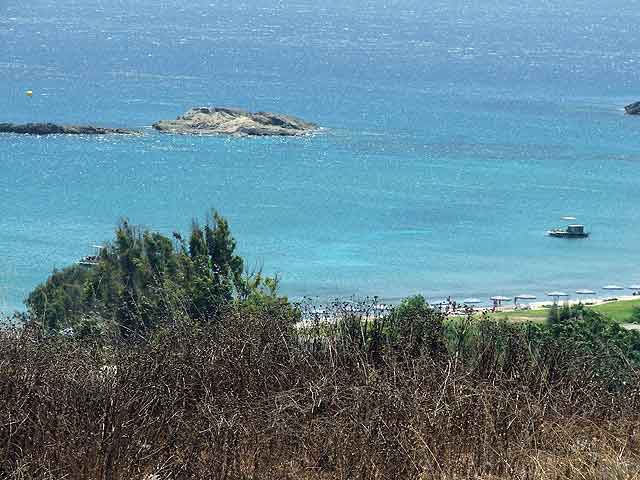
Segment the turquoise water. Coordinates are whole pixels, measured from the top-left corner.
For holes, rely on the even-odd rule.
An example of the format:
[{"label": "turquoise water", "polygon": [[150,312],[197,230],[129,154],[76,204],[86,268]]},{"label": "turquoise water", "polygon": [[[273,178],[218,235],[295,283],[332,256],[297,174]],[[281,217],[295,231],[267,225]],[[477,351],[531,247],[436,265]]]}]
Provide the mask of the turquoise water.
[{"label": "turquoise water", "polygon": [[[251,268],[282,275],[282,290],[293,297],[375,295],[391,300],[417,292],[433,299],[568,290],[640,281],[639,212],[640,118],[622,116],[621,106],[640,98],[639,1],[542,2],[532,7],[513,1],[362,2],[262,1],[191,2],[188,6],[174,0],[91,2],[36,0],[28,5],[11,0],[0,3],[0,121],[53,121],[145,128],[144,137],[0,137],[0,309],[22,309],[22,298],[55,267],[65,266],[90,252],[90,245],[108,240],[120,217],[166,232],[187,229],[191,220],[213,206],[229,219],[241,252]],[[211,104],[287,112],[322,124],[322,133],[303,139],[238,139],[158,135],[147,127],[155,120],[174,117],[191,106]],[[543,235],[565,215],[576,215],[594,234],[585,241],[564,241]]]}]

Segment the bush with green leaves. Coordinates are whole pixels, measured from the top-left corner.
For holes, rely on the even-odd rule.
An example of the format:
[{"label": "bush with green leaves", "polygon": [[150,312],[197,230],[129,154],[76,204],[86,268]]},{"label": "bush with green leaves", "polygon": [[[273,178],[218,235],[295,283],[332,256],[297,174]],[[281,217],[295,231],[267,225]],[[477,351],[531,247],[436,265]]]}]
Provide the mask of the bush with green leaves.
[{"label": "bush with green leaves", "polygon": [[262,276],[260,272],[249,276],[245,271],[243,259],[235,253],[236,244],[226,220],[214,211],[203,225],[193,221],[188,239],[176,232],[172,239],[160,233],[134,226],[124,219],[117,227],[114,240],[102,249],[95,265],[74,265],[53,273],[49,279],[33,291],[26,300],[30,315],[48,331],[58,331],[71,327],[77,332],[95,333],[109,331],[128,336],[152,329],[160,323],[175,324],[179,319],[215,320],[221,311],[240,305],[253,308],[267,308],[270,304],[287,305],[287,300],[277,294],[277,280]]},{"label": "bush with green leaves", "polygon": [[640,364],[640,335],[634,331],[628,331],[619,324],[612,321],[602,314],[580,304],[571,306],[553,307],[549,313],[546,333],[548,338],[544,338],[547,345],[554,342],[562,347],[563,351],[572,353],[574,363],[581,358],[585,365],[589,365],[589,369],[596,375],[606,379],[610,387],[615,388],[626,381],[629,362]]},{"label": "bush with green leaves", "polygon": [[390,313],[390,332],[404,345],[409,346],[414,354],[424,349],[435,354],[443,351],[445,347],[443,342],[445,330],[444,325],[445,316],[431,307],[422,295],[415,295],[405,299]]}]

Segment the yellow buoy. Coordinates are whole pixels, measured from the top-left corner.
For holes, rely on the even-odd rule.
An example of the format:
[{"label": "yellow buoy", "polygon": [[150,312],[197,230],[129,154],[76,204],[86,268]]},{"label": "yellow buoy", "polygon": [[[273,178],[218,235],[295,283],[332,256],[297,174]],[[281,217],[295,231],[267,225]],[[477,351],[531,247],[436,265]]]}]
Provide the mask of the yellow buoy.
[{"label": "yellow buoy", "polygon": [[28,97],[32,97],[33,96],[33,92],[32,90],[28,90],[27,89],[26,94]]}]

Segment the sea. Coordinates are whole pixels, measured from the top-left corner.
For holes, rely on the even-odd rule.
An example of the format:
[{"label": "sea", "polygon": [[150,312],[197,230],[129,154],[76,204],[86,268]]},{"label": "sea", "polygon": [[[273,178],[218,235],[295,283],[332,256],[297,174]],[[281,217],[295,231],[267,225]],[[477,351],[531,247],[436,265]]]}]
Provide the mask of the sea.
[{"label": "sea", "polygon": [[[23,310],[25,296],[54,270],[70,265],[111,239],[120,218],[168,234],[188,231],[192,221],[215,209],[228,219],[248,271],[280,276],[282,293],[295,300],[376,297],[387,303],[418,293],[432,300],[528,293],[543,298],[550,290],[592,289],[604,295],[603,285],[640,283],[640,117],[625,116],[623,106],[640,98],[640,2],[636,0],[541,0],[533,3],[513,0],[190,0],[31,0],[0,0],[0,122],[58,122],[142,129],[144,136],[0,136],[0,311]],[[322,125],[320,133],[302,138],[233,138],[162,135],[149,128],[154,121],[176,117],[191,107],[208,105],[288,113]],[[565,240],[546,237],[547,229],[567,224],[562,216],[575,216],[592,234],[587,240]]]}]

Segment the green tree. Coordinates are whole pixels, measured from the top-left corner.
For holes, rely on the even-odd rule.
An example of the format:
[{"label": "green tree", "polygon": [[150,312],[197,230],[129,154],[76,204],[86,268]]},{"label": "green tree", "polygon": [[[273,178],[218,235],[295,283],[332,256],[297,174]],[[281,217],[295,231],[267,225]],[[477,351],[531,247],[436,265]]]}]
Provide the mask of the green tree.
[{"label": "green tree", "polygon": [[236,287],[240,286],[240,280],[244,270],[244,263],[241,257],[235,254],[236,242],[232,235],[227,221],[216,212],[214,210],[213,215],[213,223],[205,225],[205,235],[207,248],[211,261],[215,273],[224,277],[230,277]]},{"label": "green tree", "polygon": [[84,309],[84,297],[83,286],[90,276],[91,272],[83,265],[76,265],[60,270],[55,270],[47,280],[30,293],[25,301],[34,316],[46,330],[61,329],[71,326],[74,320]]},{"label": "green tree", "polygon": [[589,372],[602,379],[606,379],[611,387],[618,387],[624,380],[626,375],[631,374],[626,363],[630,360],[640,361],[640,335],[636,332],[626,330],[600,313],[581,305],[574,305],[561,307],[554,316],[555,320],[547,324],[548,335],[539,338],[541,345],[554,344],[566,354],[566,358],[577,359],[584,359],[583,363],[588,366]]},{"label": "green tree", "polygon": [[174,241],[162,234],[137,227],[124,220],[116,228],[114,241],[106,245],[100,254],[97,264],[92,266],[73,266],[54,274],[30,294],[26,302],[32,316],[40,321],[46,329],[52,331],[71,326],[78,330],[101,331],[98,318],[110,325],[117,325],[122,336],[135,335],[156,327],[158,323],[175,323],[177,317],[185,315],[200,321],[214,321],[221,309],[236,308],[244,302],[259,305],[279,304],[287,300],[276,293],[277,281],[264,277],[259,273],[253,276],[245,275],[243,259],[235,253],[236,244],[226,220],[215,211],[203,227],[193,220],[187,246],[180,233],[173,233]]},{"label": "green tree", "polygon": [[444,319],[443,315],[431,308],[422,295],[416,295],[405,299],[392,311],[390,318],[392,329],[391,334],[395,336],[401,344],[409,346],[411,352],[415,355],[422,351],[427,351],[433,354],[440,354],[446,350],[445,339]]}]

